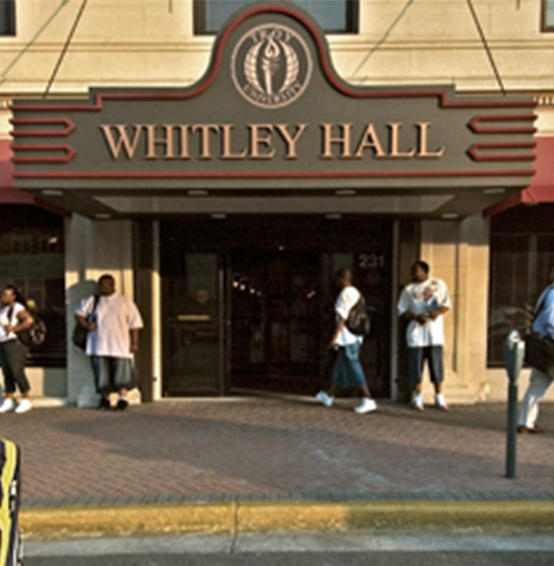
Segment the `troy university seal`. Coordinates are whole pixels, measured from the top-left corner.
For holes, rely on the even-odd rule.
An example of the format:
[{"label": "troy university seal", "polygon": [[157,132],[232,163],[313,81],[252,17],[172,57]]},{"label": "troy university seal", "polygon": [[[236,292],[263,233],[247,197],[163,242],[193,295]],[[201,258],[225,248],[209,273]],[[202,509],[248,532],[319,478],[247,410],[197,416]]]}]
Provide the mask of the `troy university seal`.
[{"label": "troy university seal", "polygon": [[305,91],[311,76],[312,68],[311,56],[306,44],[300,35],[290,28],[279,24],[265,24],[252,29],[240,38],[232,54],[231,73],[235,86],[244,98],[256,106],[270,109],[283,107],[293,102]]}]

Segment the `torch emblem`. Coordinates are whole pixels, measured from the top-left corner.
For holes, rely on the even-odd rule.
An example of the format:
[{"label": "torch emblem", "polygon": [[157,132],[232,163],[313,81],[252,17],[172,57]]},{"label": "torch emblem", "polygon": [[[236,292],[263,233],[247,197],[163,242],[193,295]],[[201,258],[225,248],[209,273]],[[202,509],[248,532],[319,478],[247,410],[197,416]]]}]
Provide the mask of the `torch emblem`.
[{"label": "torch emblem", "polygon": [[279,108],[290,104],[302,94],[308,85],[312,70],[312,59],[308,48],[301,36],[289,27],[277,24],[270,24],[256,27],[244,34],[237,44],[232,54],[231,69],[234,83],[241,95],[254,105],[266,108]]}]

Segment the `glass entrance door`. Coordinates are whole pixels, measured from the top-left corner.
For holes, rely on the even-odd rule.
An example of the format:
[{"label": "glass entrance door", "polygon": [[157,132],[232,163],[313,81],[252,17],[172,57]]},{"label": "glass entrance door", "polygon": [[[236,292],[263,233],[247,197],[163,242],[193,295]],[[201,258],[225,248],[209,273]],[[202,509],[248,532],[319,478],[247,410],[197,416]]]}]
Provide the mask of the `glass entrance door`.
[{"label": "glass entrance door", "polygon": [[247,217],[228,217],[224,222],[198,217],[164,220],[160,225],[160,262],[162,281],[163,337],[163,396],[220,395],[239,390],[269,390],[289,393],[314,394],[319,388],[328,386],[331,376],[328,345],[335,324],[333,306],[337,290],[333,284],[335,272],[342,267],[352,270],[354,283],[375,310],[371,334],[364,342],[360,358],[375,397],[387,397],[390,393],[391,290],[392,276],[392,234],[390,221],[351,217],[335,222],[314,216],[290,217],[265,216]]},{"label": "glass entrance door", "polygon": [[291,393],[311,393],[318,384],[321,336],[321,277],[320,254],[303,251],[285,252],[258,251],[246,250],[232,254],[231,313],[232,332],[231,341],[231,387],[281,391]]},{"label": "glass entrance door", "polygon": [[220,271],[217,254],[203,253],[187,253],[175,257],[173,261],[165,265],[163,283],[164,311],[164,380],[163,387],[165,396],[202,395],[217,395],[223,393],[221,359],[222,361],[220,307]]}]

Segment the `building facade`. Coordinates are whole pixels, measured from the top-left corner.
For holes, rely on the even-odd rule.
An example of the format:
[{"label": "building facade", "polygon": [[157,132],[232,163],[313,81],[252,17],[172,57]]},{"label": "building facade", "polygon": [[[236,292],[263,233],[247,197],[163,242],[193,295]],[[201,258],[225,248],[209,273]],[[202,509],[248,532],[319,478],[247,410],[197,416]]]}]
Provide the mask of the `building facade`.
[{"label": "building facade", "polygon": [[375,396],[406,400],[404,330],[396,315],[396,300],[414,259],[425,259],[449,287],[454,308],[445,317],[446,395],[452,403],[504,399],[507,383],[501,357],[501,344],[509,329],[526,325],[526,306],[534,302],[554,261],[553,183],[554,97],[554,1],[478,0],[467,2],[380,0],[261,2],[202,0],[97,0],[4,2],[0,48],[3,145],[1,234],[2,282],[15,281],[36,304],[50,326],[49,342],[29,359],[34,394],[91,407],[96,402],[87,359],[68,343],[75,307],[105,271],[115,275],[119,291],[137,300],[146,321],[136,361],[143,401],[174,396],[226,395],[258,390],[310,394],[327,379],[326,348],[332,324],[333,272],[348,266],[374,311],[373,330],[361,358]]}]

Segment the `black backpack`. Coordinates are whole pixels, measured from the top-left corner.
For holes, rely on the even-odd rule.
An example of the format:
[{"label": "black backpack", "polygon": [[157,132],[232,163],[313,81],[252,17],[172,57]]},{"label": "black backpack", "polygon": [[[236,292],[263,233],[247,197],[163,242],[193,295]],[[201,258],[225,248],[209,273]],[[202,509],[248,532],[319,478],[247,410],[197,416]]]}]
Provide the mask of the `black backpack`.
[{"label": "black backpack", "polygon": [[352,333],[358,336],[366,336],[370,334],[371,321],[366,302],[363,296],[360,294],[359,300],[353,305],[348,314],[345,324],[346,328]]},{"label": "black backpack", "polygon": [[[46,325],[42,319],[32,312],[33,323],[29,328],[20,331],[16,333],[19,340],[25,345],[32,348],[42,345],[46,339],[47,331]],[[13,314],[13,306],[11,306],[7,315],[9,320],[11,321]]]}]

